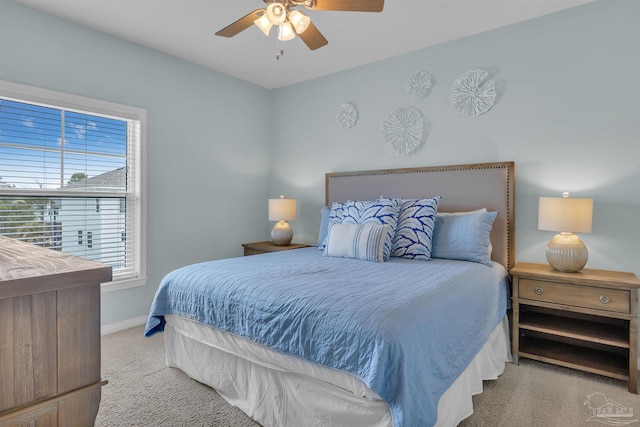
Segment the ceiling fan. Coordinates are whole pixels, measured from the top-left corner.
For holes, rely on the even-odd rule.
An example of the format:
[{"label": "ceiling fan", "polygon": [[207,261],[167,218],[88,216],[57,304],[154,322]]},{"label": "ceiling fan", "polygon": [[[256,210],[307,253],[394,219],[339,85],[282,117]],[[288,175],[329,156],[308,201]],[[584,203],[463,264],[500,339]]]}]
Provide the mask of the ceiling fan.
[{"label": "ceiling fan", "polygon": [[[293,39],[297,34],[310,50],[315,50],[329,43],[312,22],[308,16],[296,8],[301,6],[309,10],[342,11],[377,12],[383,11],[384,0],[262,0],[268,5],[264,8],[257,9],[215,33],[217,36],[232,37],[255,24],[267,37],[273,25],[278,27],[278,40],[285,41]],[[282,53],[276,54],[277,60]]]}]

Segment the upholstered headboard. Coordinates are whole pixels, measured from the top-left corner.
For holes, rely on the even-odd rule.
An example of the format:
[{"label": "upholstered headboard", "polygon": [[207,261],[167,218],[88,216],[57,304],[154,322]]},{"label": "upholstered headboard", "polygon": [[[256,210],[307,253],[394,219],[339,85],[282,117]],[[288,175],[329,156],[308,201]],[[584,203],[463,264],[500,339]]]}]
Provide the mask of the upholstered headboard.
[{"label": "upholstered headboard", "polygon": [[438,212],[466,211],[482,208],[498,212],[490,237],[493,248],[492,259],[509,269],[515,264],[515,183],[513,162],[490,163],[365,171],[326,173],[326,205],[330,207],[333,202],[343,202],[349,200],[372,200],[380,197],[417,198],[441,196]]}]

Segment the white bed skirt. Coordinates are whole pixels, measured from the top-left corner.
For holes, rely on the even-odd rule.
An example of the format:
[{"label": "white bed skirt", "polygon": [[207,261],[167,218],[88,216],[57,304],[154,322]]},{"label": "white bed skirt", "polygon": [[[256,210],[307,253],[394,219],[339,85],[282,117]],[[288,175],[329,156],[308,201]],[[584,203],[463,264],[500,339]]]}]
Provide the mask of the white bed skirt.
[{"label": "white bed skirt", "polygon": [[[299,358],[274,351],[246,340],[184,318],[166,315],[165,339],[167,366],[178,368],[194,379],[215,389],[227,402],[237,407],[264,426],[300,426],[389,427],[393,425],[388,405],[353,375],[312,363]],[[504,372],[505,364],[511,361],[508,321],[506,315],[467,368],[439,400],[437,426],[454,426],[473,413],[472,395],[482,393],[482,380],[495,379]]]}]

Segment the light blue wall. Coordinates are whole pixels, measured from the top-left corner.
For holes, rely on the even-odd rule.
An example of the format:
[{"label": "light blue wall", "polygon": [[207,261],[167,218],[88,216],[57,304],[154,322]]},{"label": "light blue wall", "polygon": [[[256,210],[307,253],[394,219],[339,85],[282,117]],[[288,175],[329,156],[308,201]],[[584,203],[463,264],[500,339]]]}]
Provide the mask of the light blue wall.
[{"label": "light blue wall", "polygon": [[160,279],[170,270],[192,262],[241,255],[243,242],[256,240],[256,236],[267,237],[268,225],[265,199],[268,192],[270,146],[262,131],[269,128],[269,117],[265,115],[270,101],[269,91],[256,86],[132,43],[72,23],[7,0],[0,0],[0,79],[87,97],[139,107],[147,110],[148,252],[148,282],[147,286],[102,294],[102,324],[106,325],[146,315]]},{"label": "light blue wall", "polygon": [[[299,199],[299,218],[291,223],[296,241],[315,243],[324,193],[325,172],[515,160],[516,164],[516,258],[521,261],[544,262],[544,248],[553,233],[536,230],[538,196],[552,196],[568,190],[576,197],[594,198],[594,233],[581,235],[591,252],[588,267],[631,271],[640,275],[638,253],[640,206],[640,107],[640,86],[636,83],[640,62],[640,26],[636,26],[640,1],[605,0],[282,89],[270,91],[5,0],[0,0],[0,79],[145,108],[148,112],[148,286],[103,295],[103,325],[145,315],[160,278],[171,269],[191,262],[240,255],[240,243],[269,238],[265,199],[283,194]],[[383,120],[396,109],[409,106],[418,107],[433,125],[424,147],[414,155],[394,158],[385,152],[380,131]],[[490,112],[474,119],[457,115],[448,105],[448,91],[453,81],[463,72],[473,68],[487,69],[497,84],[499,97]],[[417,70],[427,70],[435,83],[426,98],[412,101],[403,94],[403,80]],[[335,125],[335,108],[348,101],[357,105],[360,117],[355,127],[345,132]],[[268,111],[286,111],[272,118]]]},{"label": "light blue wall", "polygon": [[[325,172],[501,161],[516,161],[516,257],[518,261],[545,262],[545,246],[554,233],[537,230],[538,196],[558,196],[568,190],[575,197],[594,198],[593,233],[581,235],[591,253],[587,267],[631,271],[640,276],[640,227],[637,222],[640,217],[640,87],[638,83],[640,34],[640,1],[605,0],[397,57],[370,65],[273,91],[273,111],[287,111],[288,106],[295,106],[295,114],[274,117],[273,187],[301,201],[300,218],[292,223],[296,239],[310,242],[316,239],[320,208],[324,201],[324,176]],[[386,153],[380,127],[386,117],[397,109],[408,106],[417,107],[431,121],[432,128],[423,148],[413,156],[395,157]],[[461,73],[474,68],[487,69],[497,86],[498,100],[487,114],[474,118],[460,116],[449,106],[448,93],[452,84]],[[433,85],[426,97],[416,101],[409,99],[403,92],[404,79],[420,69],[431,73]],[[360,112],[356,127],[344,131],[335,124],[335,111],[341,103],[354,103]]]}]

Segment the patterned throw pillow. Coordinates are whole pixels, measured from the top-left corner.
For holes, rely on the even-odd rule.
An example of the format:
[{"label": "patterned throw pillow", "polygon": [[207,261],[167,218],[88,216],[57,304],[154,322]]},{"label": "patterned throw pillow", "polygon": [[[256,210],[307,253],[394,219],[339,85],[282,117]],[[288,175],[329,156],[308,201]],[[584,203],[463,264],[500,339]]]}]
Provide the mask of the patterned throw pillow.
[{"label": "patterned throw pillow", "polygon": [[385,225],[389,225],[384,245],[384,261],[388,260],[391,255],[391,249],[393,236],[397,225],[399,210],[399,202],[395,199],[380,199],[382,200],[364,201],[350,201],[342,203],[333,203],[329,217],[329,227],[333,224],[349,223],[352,224],[364,224],[371,223]]},{"label": "patterned throw pillow", "polygon": [[400,209],[398,222],[393,239],[392,248],[392,256],[421,260],[431,260],[432,241],[435,219],[440,198],[438,195],[437,197],[422,199],[399,199]]},{"label": "patterned throw pillow", "polygon": [[326,247],[324,252],[324,256],[351,258],[369,261],[384,262],[384,242],[388,233],[389,225],[383,225],[371,223],[362,224],[338,223],[330,225],[329,228]]}]

